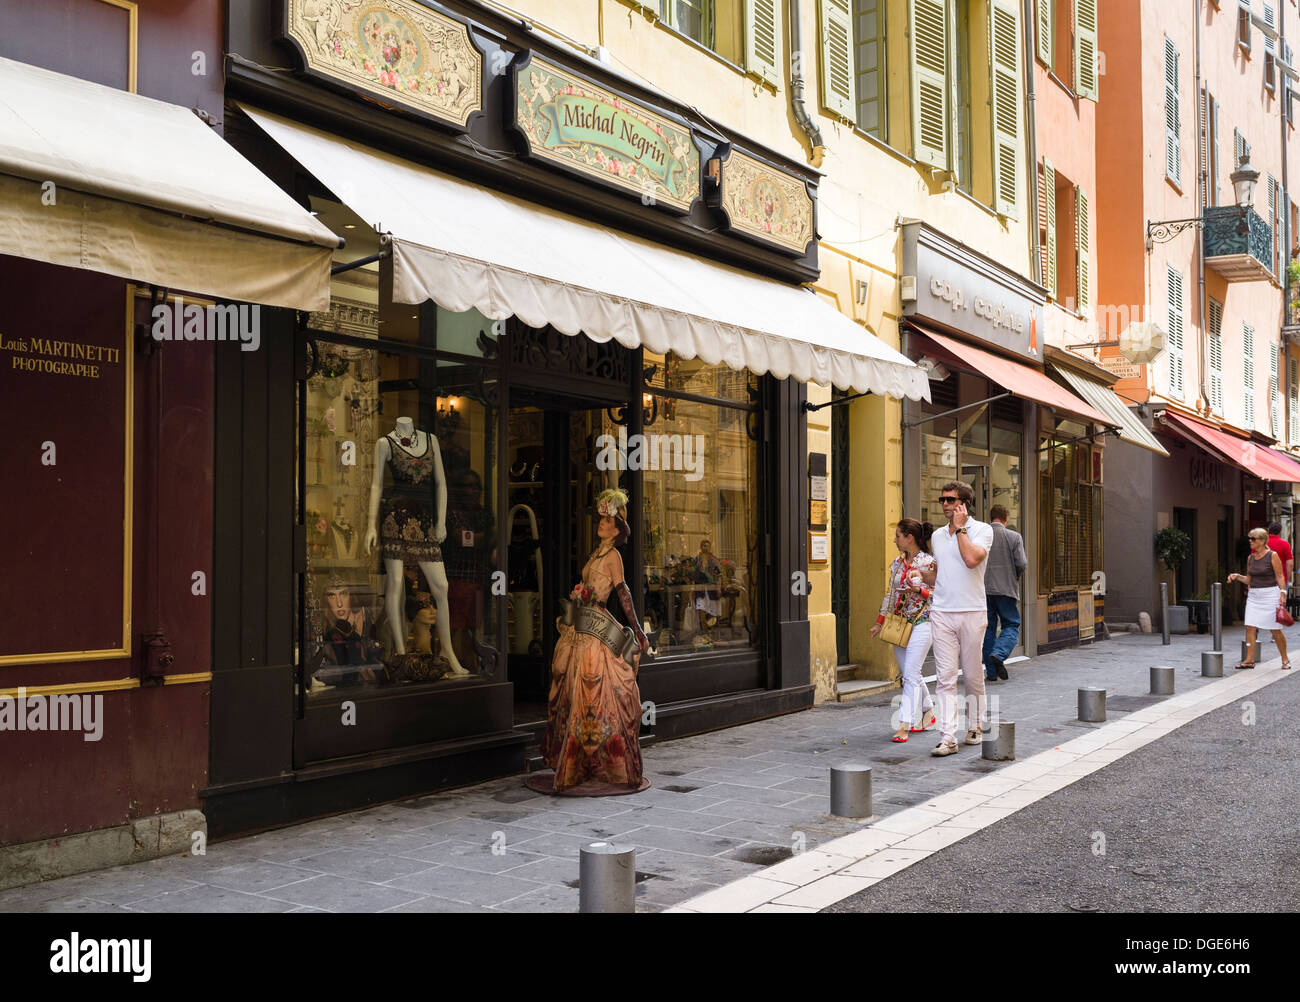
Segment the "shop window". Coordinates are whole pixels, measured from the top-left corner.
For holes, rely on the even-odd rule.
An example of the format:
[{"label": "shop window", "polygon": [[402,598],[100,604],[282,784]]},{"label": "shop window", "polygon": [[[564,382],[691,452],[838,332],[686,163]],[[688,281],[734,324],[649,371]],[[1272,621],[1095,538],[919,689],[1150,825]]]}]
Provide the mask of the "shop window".
[{"label": "shop window", "polygon": [[1102,570],[1104,548],[1101,533],[1103,513],[1100,452],[1087,442],[1077,440],[1086,436],[1087,428],[1072,422],[1059,422],[1054,434],[1040,436],[1039,459],[1039,590],[1044,593],[1062,589],[1089,587],[1094,571]]},{"label": "shop window", "polygon": [[659,656],[752,648],[759,642],[761,552],[757,388],[757,378],[747,372],[646,352],[644,358],[647,379],[642,450],[643,520],[641,528],[646,578],[644,617],[650,622],[650,639]]}]

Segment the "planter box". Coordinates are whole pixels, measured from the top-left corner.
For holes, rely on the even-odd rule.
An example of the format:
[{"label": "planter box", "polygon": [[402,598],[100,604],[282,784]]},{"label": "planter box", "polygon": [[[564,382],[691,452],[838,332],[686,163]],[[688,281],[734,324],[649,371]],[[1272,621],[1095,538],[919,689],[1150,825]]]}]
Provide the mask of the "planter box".
[{"label": "planter box", "polygon": [[1210,630],[1210,600],[1189,600],[1179,603],[1187,608],[1189,623],[1194,623],[1199,634],[1207,634]]},{"label": "planter box", "polygon": [[1187,606],[1182,605],[1170,605],[1168,609],[1169,629],[1171,634],[1187,634],[1189,630],[1189,619]]}]

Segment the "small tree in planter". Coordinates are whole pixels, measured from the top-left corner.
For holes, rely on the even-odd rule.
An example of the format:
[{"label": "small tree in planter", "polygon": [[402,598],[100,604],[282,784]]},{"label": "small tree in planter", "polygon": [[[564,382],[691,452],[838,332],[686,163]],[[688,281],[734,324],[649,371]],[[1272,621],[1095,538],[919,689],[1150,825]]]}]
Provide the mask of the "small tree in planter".
[{"label": "small tree in planter", "polygon": [[1170,604],[1176,604],[1176,577],[1179,566],[1186,559],[1190,546],[1190,537],[1180,529],[1171,526],[1157,531],[1155,538],[1155,550],[1158,557],[1174,575],[1173,589],[1175,593],[1170,600]]}]

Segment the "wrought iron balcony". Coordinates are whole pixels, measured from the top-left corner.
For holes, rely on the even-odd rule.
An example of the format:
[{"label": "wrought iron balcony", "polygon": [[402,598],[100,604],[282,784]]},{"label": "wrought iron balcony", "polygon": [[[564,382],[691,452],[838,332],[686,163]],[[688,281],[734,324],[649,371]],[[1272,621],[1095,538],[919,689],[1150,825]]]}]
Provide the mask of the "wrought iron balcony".
[{"label": "wrought iron balcony", "polygon": [[1263,218],[1252,209],[1244,210],[1244,228],[1242,210],[1236,206],[1205,207],[1203,221],[1203,245],[1206,265],[1230,282],[1273,279],[1274,231]]}]

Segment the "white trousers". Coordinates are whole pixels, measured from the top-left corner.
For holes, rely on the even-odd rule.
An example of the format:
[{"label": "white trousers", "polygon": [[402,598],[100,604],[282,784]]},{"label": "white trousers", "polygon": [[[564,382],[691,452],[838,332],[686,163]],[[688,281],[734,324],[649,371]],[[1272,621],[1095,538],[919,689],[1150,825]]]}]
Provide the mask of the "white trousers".
[{"label": "white trousers", "polygon": [[957,677],[960,670],[964,683],[967,729],[979,726],[986,713],[985,678],[982,656],[982,644],[988,621],[987,611],[941,612],[932,610],[930,614],[937,675],[936,690],[941,741],[955,742],[958,723]]},{"label": "white trousers", "polygon": [[922,666],[931,647],[932,627],[927,620],[914,625],[906,648],[895,645],[894,654],[902,675],[902,692],[898,726],[904,728],[919,724],[925,711],[935,706],[928,688],[922,680]]}]

